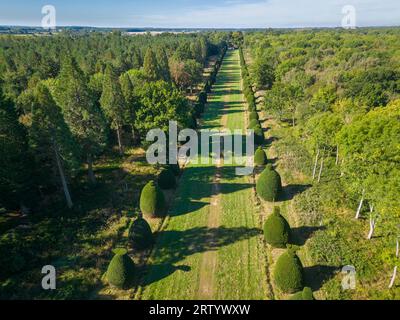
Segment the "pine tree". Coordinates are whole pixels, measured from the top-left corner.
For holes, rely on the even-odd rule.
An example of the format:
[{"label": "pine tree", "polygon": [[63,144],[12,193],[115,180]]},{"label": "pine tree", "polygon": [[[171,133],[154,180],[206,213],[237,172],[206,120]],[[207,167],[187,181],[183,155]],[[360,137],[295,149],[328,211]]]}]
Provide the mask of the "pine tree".
[{"label": "pine tree", "polygon": [[0,91],[0,207],[3,206],[6,208],[15,209],[19,207],[23,207],[29,204],[29,200],[26,196],[35,194],[32,184],[32,171],[34,165],[29,150],[26,131],[23,126],[19,123],[17,114],[12,105],[4,101]]},{"label": "pine tree", "polygon": [[148,49],[145,56],[144,61],[143,69],[146,75],[150,80],[155,81],[159,79],[160,79],[159,68],[156,57],[152,49],[148,47]]},{"label": "pine tree", "polygon": [[137,138],[136,134],[136,130],[134,124],[136,117],[136,111],[138,108],[138,99],[139,98],[135,97],[134,87],[128,73],[125,73],[120,76],[119,82],[120,80],[121,89],[125,100],[127,119],[127,121],[131,128],[133,142],[135,143]]},{"label": "pine tree", "polygon": [[104,117],[100,109],[95,102],[94,96],[87,86],[87,80],[82,72],[73,58],[66,58],[63,63],[57,82],[55,90],[56,103],[61,106],[64,118],[74,136],[81,145],[83,153],[86,158],[88,166],[88,175],[90,183],[95,183],[95,178],[93,170],[93,159],[95,155],[105,147],[107,134],[106,135],[107,127]]},{"label": "pine tree", "polygon": [[36,162],[45,176],[55,177],[53,180],[59,180],[63,190],[68,208],[72,208],[73,204],[67,181],[68,176],[67,172],[78,168],[79,164],[78,158],[79,154],[79,149],[67,125],[64,120],[60,107],[54,101],[47,87],[43,83],[39,83],[33,93],[32,100],[33,108],[32,106],[31,124],[28,131],[30,143],[35,156]]},{"label": "pine tree", "polygon": [[103,91],[100,99],[100,103],[103,111],[111,125],[111,128],[116,130],[117,134],[119,149],[120,153],[123,154],[123,145],[121,136],[123,127],[126,122],[126,115],[125,100],[119,81],[118,77],[115,71],[111,65],[107,65],[103,82]]},{"label": "pine tree", "polygon": [[167,82],[169,82],[171,81],[171,77],[169,67],[168,57],[165,51],[162,47],[159,47],[156,52],[156,56],[158,64],[159,72],[160,76],[161,74],[161,79]]}]

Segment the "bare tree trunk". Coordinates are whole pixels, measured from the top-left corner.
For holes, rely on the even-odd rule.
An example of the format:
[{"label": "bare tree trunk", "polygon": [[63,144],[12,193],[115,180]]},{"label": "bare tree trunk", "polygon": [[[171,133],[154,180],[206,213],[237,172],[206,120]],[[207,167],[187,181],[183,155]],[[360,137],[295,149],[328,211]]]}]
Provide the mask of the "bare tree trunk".
[{"label": "bare tree trunk", "polygon": [[88,174],[89,182],[93,184],[97,183],[96,182],[96,179],[93,170],[93,164],[92,155],[89,153],[87,156],[88,170]]},{"label": "bare tree trunk", "polygon": [[399,258],[400,250],[400,246],[399,239],[397,239],[396,250],[396,257]]},{"label": "bare tree trunk", "polygon": [[117,130],[118,143],[119,149],[119,153],[122,155],[124,152],[124,150],[121,137],[121,130],[119,126],[118,125]]},{"label": "bare tree trunk", "polygon": [[324,156],[321,160],[321,164],[318,178],[318,183],[320,183],[322,176],[323,169],[324,167]]},{"label": "bare tree trunk", "polygon": [[375,230],[376,224],[376,219],[372,217],[374,216],[371,213],[370,218],[370,231],[368,235],[368,240],[371,240],[373,236]]},{"label": "bare tree trunk", "polygon": [[396,266],[395,266],[392,277],[389,287],[389,289],[392,289],[395,283],[395,282],[397,275],[397,271],[398,267]]},{"label": "bare tree trunk", "polygon": [[364,201],[365,194],[365,190],[363,190],[362,197],[357,210],[356,214],[355,219],[359,219],[363,205]]},{"label": "bare tree trunk", "polygon": [[320,149],[318,148],[317,154],[316,156],[314,168],[313,173],[313,180],[315,180],[317,167],[320,153]]},{"label": "bare tree trunk", "polygon": [[73,206],[73,204],[68,186],[68,184],[67,184],[64,172],[61,162],[59,154],[57,150],[57,148],[54,142],[53,143],[53,149],[55,154],[57,166],[61,181],[64,193],[68,208],[71,209]]},{"label": "bare tree trunk", "polygon": [[339,145],[337,145],[336,152],[336,165],[340,164],[339,163]]}]

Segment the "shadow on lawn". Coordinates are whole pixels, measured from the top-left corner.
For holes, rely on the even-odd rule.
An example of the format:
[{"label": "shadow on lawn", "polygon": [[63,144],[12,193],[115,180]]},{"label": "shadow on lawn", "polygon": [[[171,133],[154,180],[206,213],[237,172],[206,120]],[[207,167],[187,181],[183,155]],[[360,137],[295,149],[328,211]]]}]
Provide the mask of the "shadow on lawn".
[{"label": "shadow on lawn", "polygon": [[156,260],[154,264],[142,267],[146,270],[141,270],[142,274],[147,274],[141,281],[140,286],[146,286],[163,279],[169,276],[178,270],[186,272],[190,271],[190,266],[174,266],[189,256],[200,253],[217,250],[222,247],[247,239],[257,236],[262,234],[261,230],[254,228],[244,228],[246,227],[230,228],[222,227],[216,228],[198,227],[183,231],[162,231],[158,233],[154,256]]}]

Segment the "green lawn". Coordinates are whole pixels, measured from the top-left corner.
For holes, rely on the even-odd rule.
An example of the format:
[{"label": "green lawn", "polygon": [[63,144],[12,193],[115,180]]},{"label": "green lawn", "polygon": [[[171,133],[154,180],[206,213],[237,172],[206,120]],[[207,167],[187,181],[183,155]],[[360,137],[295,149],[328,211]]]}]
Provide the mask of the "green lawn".
[{"label": "green lawn", "polygon": [[[213,287],[207,297],[211,299],[264,299],[268,297],[265,269],[265,255],[259,221],[259,212],[255,206],[252,177],[240,177],[235,175],[235,167],[231,165],[219,168],[215,165],[199,165],[189,165],[184,173],[177,191],[177,197],[170,211],[170,215],[164,228],[158,235],[156,245],[148,265],[137,298],[142,299],[195,299],[204,298],[200,284]],[[241,92],[241,81],[238,51],[234,51],[227,54],[209,100],[208,108],[203,118],[203,128],[214,128],[245,129],[245,109]],[[209,270],[203,266],[208,264],[207,258],[213,260],[214,269]],[[217,188],[214,182],[217,172],[221,175]]]}]

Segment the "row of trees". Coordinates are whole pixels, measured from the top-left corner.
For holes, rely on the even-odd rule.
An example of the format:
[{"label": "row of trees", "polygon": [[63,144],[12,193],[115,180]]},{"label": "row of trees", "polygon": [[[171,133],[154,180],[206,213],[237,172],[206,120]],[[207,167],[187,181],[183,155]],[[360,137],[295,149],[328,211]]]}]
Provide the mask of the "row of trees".
[{"label": "row of trees", "polygon": [[[142,142],[149,129],[160,128],[167,131],[169,120],[174,119],[183,127],[193,126],[195,108],[187,99],[183,90],[188,87],[192,90],[203,80],[202,73],[203,67],[210,55],[218,54],[225,46],[222,36],[215,34],[205,34],[197,36],[176,35],[128,37],[120,34],[73,36],[68,34],[51,37],[30,37],[22,39],[11,37],[0,37],[1,112],[1,147],[2,169],[0,179],[1,196],[0,204],[6,208],[31,207],[37,199],[50,195],[62,187],[68,207],[74,206],[68,185],[85,163],[87,169],[89,183],[96,183],[93,167],[94,160],[113,146],[115,140],[122,155],[126,144],[134,145]],[[175,79],[178,72],[185,72],[189,77],[184,84]],[[170,46],[160,47],[171,40],[177,49],[169,51]],[[174,67],[174,61],[184,61],[182,69]],[[48,50],[45,62],[42,44]],[[88,64],[88,60],[97,56],[97,60]],[[28,63],[26,56],[37,59]],[[141,51],[146,51],[142,60]],[[195,64],[195,68],[187,68]]]}]

